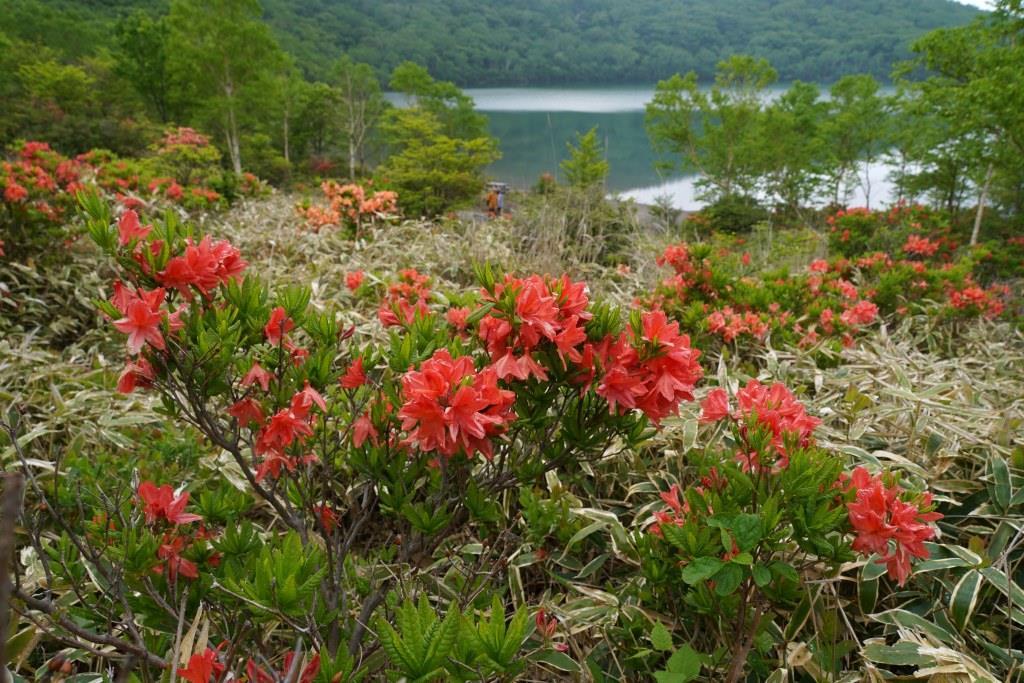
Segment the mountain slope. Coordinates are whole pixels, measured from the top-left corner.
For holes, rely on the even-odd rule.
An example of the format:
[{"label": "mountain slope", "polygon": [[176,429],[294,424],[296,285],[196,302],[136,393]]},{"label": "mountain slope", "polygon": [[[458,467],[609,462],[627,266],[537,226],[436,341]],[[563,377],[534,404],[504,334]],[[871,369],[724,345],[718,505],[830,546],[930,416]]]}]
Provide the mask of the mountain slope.
[{"label": "mountain slope", "polygon": [[386,71],[405,58],[425,64],[437,76],[465,85],[646,82],[691,69],[709,78],[717,62],[733,53],[750,53],[770,59],[784,80],[828,81],[857,70],[887,78],[893,62],[906,57],[909,42],[933,28],[968,23],[978,11],[946,0],[512,0],[264,0],[267,18],[277,30],[285,47],[315,69],[322,68],[326,55],[343,50]]},{"label": "mountain slope", "polygon": [[[263,0],[265,15],[282,44],[311,76],[323,77],[342,51],[373,65],[383,75],[406,58],[424,64],[436,76],[466,86],[532,84],[586,84],[650,82],[681,71],[695,70],[704,78],[710,77],[717,62],[735,52],[767,57],[779,71],[781,80],[831,81],[849,72],[868,72],[885,79],[894,62],[907,56],[909,43],[930,29],[967,23],[979,14],[977,10],[946,0]],[[82,36],[104,35],[104,21],[137,8],[156,12],[165,2],[155,0],[0,0],[9,11],[0,11],[0,29],[15,34],[26,31],[46,32],[43,24],[29,8],[41,5],[56,13],[64,24],[77,26]]]}]

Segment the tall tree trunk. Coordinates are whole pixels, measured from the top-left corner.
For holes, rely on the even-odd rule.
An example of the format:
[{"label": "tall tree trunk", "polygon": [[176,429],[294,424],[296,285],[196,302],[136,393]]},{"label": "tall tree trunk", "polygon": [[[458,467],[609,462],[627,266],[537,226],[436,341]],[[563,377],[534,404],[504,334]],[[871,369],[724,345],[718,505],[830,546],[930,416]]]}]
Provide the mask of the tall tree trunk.
[{"label": "tall tree trunk", "polygon": [[228,105],[228,116],[227,139],[229,151],[229,155],[235,175],[241,175],[242,171],[237,123],[233,103]]},{"label": "tall tree trunk", "polygon": [[973,228],[970,240],[970,245],[973,246],[977,244],[985,207],[987,201],[993,175],[994,171],[994,165],[991,161],[988,166],[985,179],[979,199]]},{"label": "tall tree trunk", "polygon": [[356,148],[354,135],[350,132],[349,135],[349,174],[350,180],[354,181],[356,176]]},{"label": "tall tree trunk", "polygon": [[290,164],[289,128],[290,110],[290,106],[286,104],[283,117],[283,155],[286,162]]}]

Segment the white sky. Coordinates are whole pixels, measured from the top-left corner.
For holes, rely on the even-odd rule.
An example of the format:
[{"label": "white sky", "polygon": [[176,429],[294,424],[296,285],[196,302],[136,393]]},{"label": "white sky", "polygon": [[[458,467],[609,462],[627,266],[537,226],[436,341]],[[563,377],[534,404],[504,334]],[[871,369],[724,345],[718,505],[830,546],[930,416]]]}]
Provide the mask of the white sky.
[{"label": "white sky", "polygon": [[963,4],[970,5],[981,8],[986,9],[992,9],[993,3],[989,0],[956,0]]}]

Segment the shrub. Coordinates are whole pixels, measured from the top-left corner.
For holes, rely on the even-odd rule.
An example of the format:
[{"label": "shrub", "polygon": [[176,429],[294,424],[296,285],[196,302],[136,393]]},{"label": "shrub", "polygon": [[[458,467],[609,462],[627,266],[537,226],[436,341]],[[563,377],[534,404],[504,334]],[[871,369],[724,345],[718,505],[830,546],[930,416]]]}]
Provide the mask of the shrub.
[{"label": "shrub", "polygon": [[[46,491],[36,491],[31,533],[41,534],[46,520],[62,519],[71,535],[39,559],[85,598],[80,619],[87,629],[66,634],[76,644],[107,628],[105,614],[131,597],[130,628],[146,632],[143,643],[112,635],[104,644],[113,659],[132,653],[138,662],[161,669],[182,620],[190,619],[196,605],[234,615],[223,623],[207,621],[201,639],[191,639],[178,674],[191,681],[202,672],[261,665],[293,652],[311,672],[331,661],[335,670],[353,670],[374,614],[381,614],[375,632],[396,674],[475,677],[479,668],[514,671],[527,634],[524,608],[508,622],[500,601],[491,600],[489,615],[477,617],[472,605],[453,602],[441,620],[423,603],[398,607],[393,627],[383,623],[395,604],[382,564],[415,562],[469,531],[508,528],[511,510],[494,502],[555,470],[571,473],[600,458],[613,443],[635,448],[691,394],[701,374],[697,352],[662,313],[634,311],[625,326],[618,310],[590,302],[585,285],[567,278],[515,277],[480,268],[480,296],[466,317],[442,318],[443,300],[430,299],[423,280],[412,275],[391,296],[424,298],[411,316],[397,315],[389,340],[361,344],[331,311],[310,310],[308,289],[290,287],[273,293],[253,276],[236,248],[171,219],[146,223],[129,210],[115,220],[101,199],[86,199],[89,235],[118,266],[111,298],[97,304],[124,338],[128,357],[117,387],[124,392],[146,389],[156,393],[167,412],[225,454],[222,469],[242,497],[215,478],[198,497],[199,482],[182,486],[199,473],[172,467],[127,488],[123,479],[83,498],[72,511]],[[476,636],[456,648],[451,634],[463,631],[463,609]],[[21,589],[17,598],[45,612],[51,603]],[[98,580],[85,591],[86,565],[100,567]],[[422,648],[446,654],[421,659]]]},{"label": "shrub", "polygon": [[700,211],[706,225],[712,230],[729,233],[746,233],[751,231],[756,224],[767,220],[769,216],[768,211],[762,207],[756,198],[736,194],[723,196]]}]

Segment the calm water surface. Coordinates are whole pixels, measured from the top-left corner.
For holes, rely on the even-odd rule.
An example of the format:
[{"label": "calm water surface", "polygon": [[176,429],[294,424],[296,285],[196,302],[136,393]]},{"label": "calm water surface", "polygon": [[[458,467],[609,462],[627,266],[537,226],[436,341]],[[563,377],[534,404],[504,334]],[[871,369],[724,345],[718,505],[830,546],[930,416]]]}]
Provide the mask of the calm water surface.
[{"label": "calm water surface", "polygon": [[[653,151],[644,127],[644,108],[653,95],[653,86],[642,87],[556,88],[494,88],[465,90],[474,100],[478,109],[488,116],[491,133],[499,139],[503,157],[488,169],[492,178],[520,188],[531,187],[543,173],[550,173],[562,180],[559,164],[568,156],[567,143],[574,141],[577,133],[584,133],[596,125],[611,168],[607,183],[610,193],[650,204],[659,196],[668,197],[676,208],[690,209],[699,208],[694,185],[695,176],[679,174],[662,175],[655,168],[658,158]],[[871,199],[874,206],[888,196],[887,168],[871,168]],[[863,203],[863,196],[855,192],[850,203]],[[771,90],[768,97],[774,97],[786,89],[782,87]]]}]

